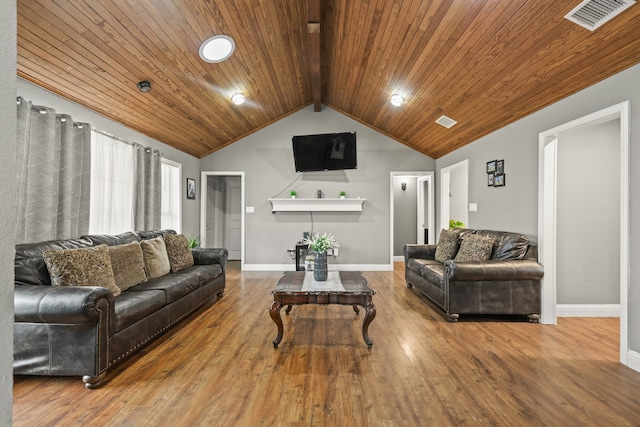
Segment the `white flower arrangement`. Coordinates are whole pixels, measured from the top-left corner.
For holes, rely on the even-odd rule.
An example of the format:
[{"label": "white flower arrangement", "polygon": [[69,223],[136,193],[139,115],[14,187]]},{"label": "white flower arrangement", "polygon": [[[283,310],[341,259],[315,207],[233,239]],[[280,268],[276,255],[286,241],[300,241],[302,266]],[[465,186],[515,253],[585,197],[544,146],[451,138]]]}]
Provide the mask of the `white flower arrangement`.
[{"label": "white flower arrangement", "polygon": [[339,247],[339,245],[335,238],[335,236],[329,233],[325,233],[321,235],[318,233],[311,238],[305,238],[304,243],[309,245],[310,249],[318,253],[324,253],[328,250],[332,248]]}]

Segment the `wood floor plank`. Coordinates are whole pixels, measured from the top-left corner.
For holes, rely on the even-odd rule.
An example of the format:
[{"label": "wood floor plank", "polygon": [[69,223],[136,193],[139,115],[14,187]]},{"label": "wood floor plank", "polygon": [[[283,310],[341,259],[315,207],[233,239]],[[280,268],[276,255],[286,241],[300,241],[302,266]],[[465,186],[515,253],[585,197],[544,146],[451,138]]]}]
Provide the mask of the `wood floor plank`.
[{"label": "wood floor plank", "polygon": [[394,272],[364,272],[371,286],[377,293],[374,298],[378,313],[368,330],[374,345],[370,350],[362,339],[363,310],[357,316],[349,306],[296,305],[288,316],[283,313],[284,337],[277,350],[271,345],[277,330],[269,315],[271,292],[282,272],[242,272],[235,268],[229,268],[227,289],[223,298],[192,316],[111,373],[108,382],[98,390],[85,390],[79,378],[14,377],[14,426],[76,426],[93,425],[116,426],[333,426],[478,425],[517,426],[536,425],[631,426],[640,424],[640,374],[619,364],[619,319],[607,318],[560,318],[557,326],[542,325],[509,319],[463,318],[457,323],[446,322],[441,313],[414,289],[406,288],[402,263],[397,264]]}]

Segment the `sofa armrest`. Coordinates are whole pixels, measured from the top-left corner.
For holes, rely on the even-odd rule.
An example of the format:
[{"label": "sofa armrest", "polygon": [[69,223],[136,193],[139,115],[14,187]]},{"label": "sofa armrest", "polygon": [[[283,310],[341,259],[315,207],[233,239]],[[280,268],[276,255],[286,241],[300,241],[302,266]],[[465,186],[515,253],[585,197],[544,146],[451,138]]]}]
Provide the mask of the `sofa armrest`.
[{"label": "sofa armrest", "polygon": [[223,271],[225,271],[225,267],[228,257],[228,250],[223,248],[193,248],[192,252],[194,259],[194,265],[204,265],[219,264],[222,268]]},{"label": "sofa armrest", "polygon": [[444,265],[444,274],[449,280],[464,281],[502,281],[525,280],[541,280],[544,274],[543,266],[537,262],[532,260],[498,260],[476,261],[465,261],[447,260]]},{"label": "sofa armrest", "polygon": [[[100,287],[54,286],[16,285],[14,291],[14,318],[16,322],[71,324],[93,324],[98,322],[101,314],[99,303],[104,306],[102,300],[106,300],[108,307],[112,314],[114,310],[114,297],[112,292],[105,288]],[[113,319],[113,315],[108,318]]]},{"label": "sofa armrest", "polygon": [[403,248],[403,252],[406,263],[410,258],[422,259],[435,259],[435,255],[436,245],[412,244],[406,244]]}]

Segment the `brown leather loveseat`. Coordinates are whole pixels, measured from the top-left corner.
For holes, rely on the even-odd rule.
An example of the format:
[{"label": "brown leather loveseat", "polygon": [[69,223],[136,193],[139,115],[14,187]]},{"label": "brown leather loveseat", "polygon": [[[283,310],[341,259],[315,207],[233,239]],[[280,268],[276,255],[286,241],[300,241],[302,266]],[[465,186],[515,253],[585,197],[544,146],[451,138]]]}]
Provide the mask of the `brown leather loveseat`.
[{"label": "brown leather loveseat", "polygon": [[408,287],[414,287],[445,312],[449,321],[456,321],[461,314],[526,315],[533,322],[538,322],[541,309],[541,280],[543,276],[543,266],[537,262],[537,247],[529,242],[525,236],[515,233],[485,230],[457,229],[443,230],[438,245],[408,244],[404,246],[405,268],[405,279]]},{"label": "brown leather loveseat", "polygon": [[[189,249],[186,238],[170,230],[159,231],[129,232],[117,235],[91,235],[73,239],[17,245],[15,258],[14,375],[81,376],[87,388],[96,388],[103,380],[107,372],[131,356],[198,309],[222,296],[225,288],[225,266],[228,254],[226,249]],[[67,267],[66,284],[57,282]],[[107,286],[102,282],[103,276],[110,276]],[[59,266],[53,264],[56,256],[60,257]]]}]

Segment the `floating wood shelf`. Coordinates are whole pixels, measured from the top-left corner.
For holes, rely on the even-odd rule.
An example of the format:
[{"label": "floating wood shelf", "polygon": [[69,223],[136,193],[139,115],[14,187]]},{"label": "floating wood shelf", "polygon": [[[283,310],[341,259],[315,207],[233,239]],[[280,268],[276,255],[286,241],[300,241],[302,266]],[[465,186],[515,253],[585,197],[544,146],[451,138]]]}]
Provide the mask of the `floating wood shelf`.
[{"label": "floating wood shelf", "polygon": [[363,204],[366,199],[362,198],[274,198],[268,199],[272,206],[272,212],[309,212],[313,211],[338,212],[361,212],[363,209]]}]

